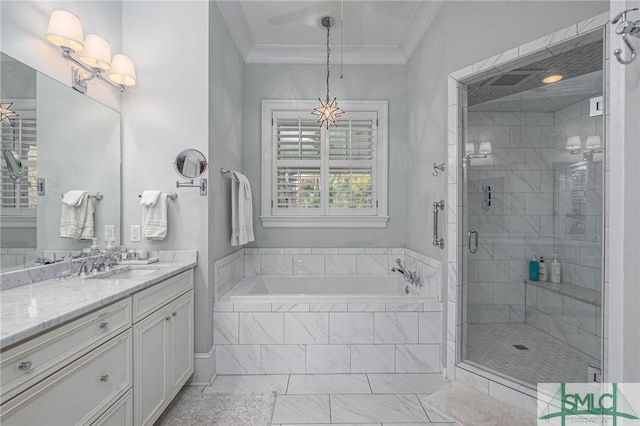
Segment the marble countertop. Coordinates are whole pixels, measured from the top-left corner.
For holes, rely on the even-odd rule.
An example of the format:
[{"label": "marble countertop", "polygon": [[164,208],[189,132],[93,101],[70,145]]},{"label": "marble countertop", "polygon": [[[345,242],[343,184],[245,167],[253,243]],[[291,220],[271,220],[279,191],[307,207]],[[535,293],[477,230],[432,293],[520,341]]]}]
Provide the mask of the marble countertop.
[{"label": "marble countertop", "polygon": [[141,277],[128,279],[117,279],[109,277],[98,279],[73,276],[63,280],[51,279],[0,291],[0,349],[15,345],[23,340],[87,313],[117,301],[197,265],[196,261],[157,262],[152,265],[153,271]]}]

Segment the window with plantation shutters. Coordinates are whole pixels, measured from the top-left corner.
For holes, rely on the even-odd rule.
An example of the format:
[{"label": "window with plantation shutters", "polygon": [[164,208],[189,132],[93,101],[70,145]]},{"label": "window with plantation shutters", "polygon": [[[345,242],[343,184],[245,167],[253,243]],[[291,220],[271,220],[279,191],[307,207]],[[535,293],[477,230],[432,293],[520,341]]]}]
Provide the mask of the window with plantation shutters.
[{"label": "window with plantation shutters", "polygon": [[340,101],[340,107],[346,111],[339,119],[337,125],[328,129],[319,126],[316,118],[310,113],[316,105],[314,101],[263,101],[263,201],[261,218],[265,227],[385,227],[388,219],[386,202],[387,160],[387,101]]},{"label": "window with plantation shutters", "polygon": [[9,226],[8,221],[19,221],[24,227],[24,220],[35,219],[37,200],[37,143],[35,111],[31,110],[24,111],[20,110],[17,115],[10,118],[11,125],[0,123],[0,146],[3,153],[5,149],[10,149],[20,157],[23,169],[23,177],[15,182],[11,179],[5,162],[2,160],[0,202],[0,211],[2,215],[4,226]]}]

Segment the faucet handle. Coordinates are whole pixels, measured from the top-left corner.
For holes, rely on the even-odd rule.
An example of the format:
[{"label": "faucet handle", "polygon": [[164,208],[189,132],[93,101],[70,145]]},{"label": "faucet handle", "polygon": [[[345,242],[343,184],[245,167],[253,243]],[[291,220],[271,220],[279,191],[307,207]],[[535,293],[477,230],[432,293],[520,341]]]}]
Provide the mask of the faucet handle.
[{"label": "faucet handle", "polygon": [[619,23],[617,22],[621,20],[621,19],[625,21],[627,20],[627,16],[626,18],[627,13],[632,11],[636,11],[640,8],[636,7],[633,7],[635,8],[630,8],[625,10],[621,12],[613,18],[612,23],[613,24]]},{"label": "faucet handle", "polygon": [[402,266],[402,262],[401,262],[400,258],[397,258],[395,262],[400,266]]}]

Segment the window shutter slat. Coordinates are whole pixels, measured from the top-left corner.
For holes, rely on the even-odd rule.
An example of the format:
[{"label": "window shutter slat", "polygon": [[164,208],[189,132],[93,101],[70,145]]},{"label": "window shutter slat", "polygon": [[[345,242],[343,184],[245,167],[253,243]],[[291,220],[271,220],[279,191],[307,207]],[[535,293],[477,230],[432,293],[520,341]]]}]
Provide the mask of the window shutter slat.
[{"label": "window shutter slat", "polygon": [[0,207],[10,209],[22,209],[27,208],[35,210],[37,202],[37,154],[36,137],[37,133],[36,122],[34,118],[15,117],[11,119],[13,126],[2,124],[0,128],[0,145],[2,149],[10,149],[17,153],[21,160],[24,171],[23,177],[14,185],[7,168],[3,161],[1,181],[1,188]]}]

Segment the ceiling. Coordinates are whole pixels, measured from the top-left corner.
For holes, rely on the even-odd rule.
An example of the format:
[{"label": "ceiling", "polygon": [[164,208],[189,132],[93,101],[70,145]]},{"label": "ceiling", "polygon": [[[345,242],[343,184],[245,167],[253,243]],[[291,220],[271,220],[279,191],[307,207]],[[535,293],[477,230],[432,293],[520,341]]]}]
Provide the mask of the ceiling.
[{"label": "ceiling", "polygon": [[261,1],[217,1],[218,7],[235,42],[246,63],[322,64],[326,62],[326,29],[319,24],[320,17],[330,15],[336,19],[331,31],[332,62],[339,61],[341,41],[343,37],[343,59],[345,64],[406,64],[441,5],[442,1],[360,0],[329,1],[301,0]]}]

